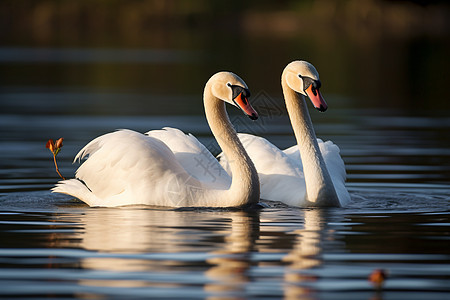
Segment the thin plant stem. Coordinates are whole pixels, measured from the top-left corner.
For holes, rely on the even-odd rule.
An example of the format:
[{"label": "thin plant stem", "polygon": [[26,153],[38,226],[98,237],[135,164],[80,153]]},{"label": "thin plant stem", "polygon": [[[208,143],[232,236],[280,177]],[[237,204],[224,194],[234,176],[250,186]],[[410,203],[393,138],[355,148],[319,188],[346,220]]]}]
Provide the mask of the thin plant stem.
[{"label": "thin plant stem", "polygon": [[54,163],[55,165],[56,171],[60,177],[64,180],[66,180],[61,174],[58,167],[56,159],[56,155],[53,155],[54,159]]}]

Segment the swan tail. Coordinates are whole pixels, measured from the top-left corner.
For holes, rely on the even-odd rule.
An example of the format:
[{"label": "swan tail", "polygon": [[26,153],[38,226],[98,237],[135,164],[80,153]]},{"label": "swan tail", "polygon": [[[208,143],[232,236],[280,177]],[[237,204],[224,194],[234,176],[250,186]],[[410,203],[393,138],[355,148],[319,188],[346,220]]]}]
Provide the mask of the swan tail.
[{"label": "swan tail", "polygon": [[59,181],[52,189],[52,193],[60,193],[69,195],[77,198],[84,202],[90,206],[101,206],[100,202],[101,202],[83,182],[77,179],[68,179],[70,180]]}]

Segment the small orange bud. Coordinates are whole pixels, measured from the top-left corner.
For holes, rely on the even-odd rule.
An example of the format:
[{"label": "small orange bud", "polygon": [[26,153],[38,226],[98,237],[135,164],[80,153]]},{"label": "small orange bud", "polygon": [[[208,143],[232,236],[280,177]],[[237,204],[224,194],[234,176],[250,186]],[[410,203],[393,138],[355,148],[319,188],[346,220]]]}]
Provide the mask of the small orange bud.
[{"label": "small orange bud", "polygon": [[61,148],[63,145],[63,138],[61,138],[57,140],[55,144],[56,148]]},{"label": "small orange bud", "polygon": [[61,138],[57,140],[56,143],[51,139],[47,141],[46,146],[53,154],[55,156],[58,154],[61,149],[61,148],[63,145],[63,138]]},{"label": "small orange bud", "polygon": [[46,144],[46,148],[47,148],[52,152],[54,152],[55,148],[55,144],[53,140],[51,139],[49,139]]}]

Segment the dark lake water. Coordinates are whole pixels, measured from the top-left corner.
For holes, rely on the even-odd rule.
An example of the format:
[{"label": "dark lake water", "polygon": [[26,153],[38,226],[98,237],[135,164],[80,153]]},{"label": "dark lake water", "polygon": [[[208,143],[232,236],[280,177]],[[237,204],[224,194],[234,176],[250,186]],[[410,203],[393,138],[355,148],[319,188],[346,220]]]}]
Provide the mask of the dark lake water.
[{"label": "dark lake water", "polygon": [[[133,299],[137,298],[172,299],[202,298],[221,299],[448,299],[450,295],[450,148],[448,99],[440,99],[439,109],[433,109],[433,99],[423,98],[425,104],[413,105],[408,103],[409,94],[404,94],[395,102],[373,95],[366,98],[343,92],[337,86],[327,93],[325,75],[323,93],[329,105],[327,113],[311,112],[317,135],[339,145],[348,173],[348,187],[353,201],[345,208],[301,209],[268,202],[269,207],[258,210],[164,209],[147,207],[121,208],[91,208],[70,197],[48,192],[57,179],[50,152],[44,147],[47,140],[65,137],[64,146],[58,157],[61,172],[67,177],[72,177],[77,166],[71,161],[79,149],[96,136],[122,127],[142,132],[168,126],[192,133],[217,153],[217,149],[202,112],[201,90],[218,61],[211,57],[213,63],[202,61],[200,52],[177,51],[34,48],[0,48],[0,61],[3,77],[0,92],[0,298],[29,299],[55,298],[62,299]],[[247,120],[234,108],[227,108],[238,130],[263,135],[282,149],[294,145],[294,138],[282,102],[278,73],[270,75],[272,84],[250,84],[267,75],[257,70],[246,72],[242,69],[253,95],[251,99],[263,117],[255,123]],[[374,269],[385,269],[388,275],[382,289],[377,289],[366,279]],[[281,74],[286,54],[275,61]],[[333,65],[323,71],[333,83]],[[242,60],[226,66],[246,65]],[[425,86],[434,80],[428,77]]]}]

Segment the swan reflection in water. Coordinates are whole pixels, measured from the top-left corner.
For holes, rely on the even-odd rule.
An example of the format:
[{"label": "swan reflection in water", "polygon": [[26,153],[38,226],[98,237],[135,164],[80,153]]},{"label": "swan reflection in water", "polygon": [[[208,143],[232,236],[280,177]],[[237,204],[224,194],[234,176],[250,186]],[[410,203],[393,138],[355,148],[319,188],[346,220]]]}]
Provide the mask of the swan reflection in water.
[{"label": "swan reflection in water", "polygon": [[304,211],[304,228],[300,229],[294,231],[296,235],[294,244],[291,250],[282,260],[288,264],[285,273],[285,297],[288,299],[298,299],[298,296],[311,295],[312,291],[311,288],[305,286],[305,282],[313,282],[319,280],[314,276],[305,274],[304,270],[311,269],[319,266],[322,262],[320,257],[322,249],[322,242],[327,232],[326,225],[324,218],[325,211],[321,209],[308,209]]},{"label": "swan reflection in water", "polygon": [[251,255],[256,251],[255,247],[255,243],[259,238],[260,222],[259,213],[255,212],[251,213],[241,211],[229,214],[231,227],[222,233],[226,242],[222,250],[216,250],[209,253],[213,256],[206,261],[212,266],[204,273],[214,282],[205,285],[205,291],[224,294],[231,293],[245,294],[246,283],[250,281],[249,269],[251,268],[252,260]]},{"label": "swan reflection in water", "polygon": [[[82,230],[71,234],[74,236],[58,239],[61,247],[75,247],[99,253],[80,258],[80,264],[83,269],[113,272],[114,276],[106,278],[82,280],[81,284],[88,285],[118,287],[183,286],[191,284],[191,275],[201,269],[205,269],[205,291],[214,290],[218,285],[213,284],[217,278],[220,282],[220,286],[228,286],[236,290],[238,280],[243,286],[248,280],[243,277],[235,277],[234,271],[241,269],[245,272],[249,265],[249,252],[258,236],[259,224],[258,212],[211,210],[165,210],[134,208],[124,208],[114,209],[101,208],[85,210],[75,222],[82,224]],[[231,282],[226,278],[230,272],[234,274]],[[129,272],[132,276],[124,275],[119,272]],[[174,268],[180,268],[173,277]],[[158,278],[158,274],[162,275],[162,281]],[[240,261],[246,266],[239,266]],[[212,279],[212,285],[208,285]]]},{"label": "swan reflection in water", "polygon": [[[251,277],[254,272],[264,272],[264,268],[278,268],[286,280],[278,288],[288,298],[312,293],[303,283],[316,278],[304,275],[303,270],[319,266],[321,262],[320,253],[326,227],[323,216],[326,212],[319,209],[292,209],[287,217],[289,222],[280,224],[280,210],[246,211],[214,210],[166,210],[134,208],[104,209],[85,209],[77,221],[82,229],[58,240],[60,247],[78,247],[92,252],[79,259],[81,268],[87,270],[100,271],[99,275],[80,280],[81,285],[108,287],[157,287],[161,288],[189,286],[203,284],[203,291],[212,297],[238,295],[245,296],[248,291],[247,284],[254,281]],[[203,277],[198,278],[199,271],[203,272]]]},{"label": "swan reflection in water", "polygon": [[[79,221],[84,227],[83,233],[77,234],[79,241],[77,246],[85,250],[97,252],[102,255],[93,255],[81,259],[81,268],[89,270],[108,271],[116,275],[111,278],[82,280],[81,284],[88,285],[118,287],[139,287],[158,286],[163,283],[151,280],[157,279],[157,275],[147,276],[147,274],[169,273],[173,267],[187,263],[182,261],[171,259],[171,253],[192,251],[190,244],[197,244],[200,250],[202,244],[201,235],[196,235],[188,229],[192,224],[191,212],[184,213],[171,210],[164,210],[124,208],[117,209],[87,209]],[[204,220],[199,214],[195,219],[200,223],[211,218],[205,215]],[[128,272],[134,276],[123,276],[123,272]],[[150,254],[167,254],[156,257]],[[178,285],[170,283],[171,287]]]}]

